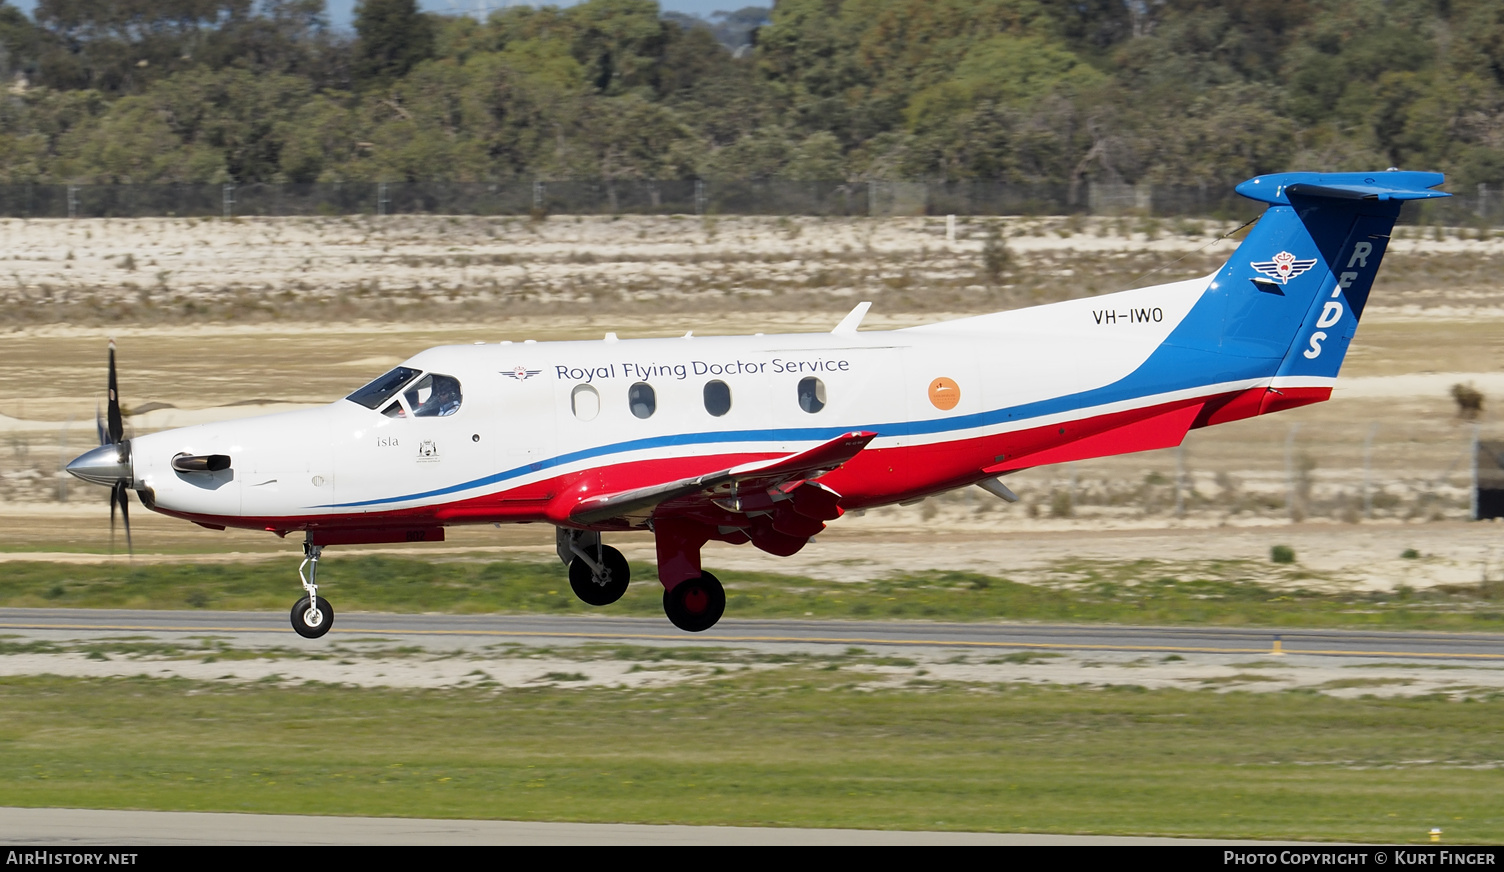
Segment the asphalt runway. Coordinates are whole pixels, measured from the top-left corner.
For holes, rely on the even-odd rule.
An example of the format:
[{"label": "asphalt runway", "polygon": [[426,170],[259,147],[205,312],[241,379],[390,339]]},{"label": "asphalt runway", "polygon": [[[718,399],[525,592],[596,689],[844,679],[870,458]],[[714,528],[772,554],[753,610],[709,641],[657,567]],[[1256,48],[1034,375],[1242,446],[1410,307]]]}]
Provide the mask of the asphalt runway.
[{"label": "asphalt runway", "polygon": [[160,845],[588,845],[947,845],[1268,845],[1288,843],[1178,839],[1156,837],[1085,836],[1036,834],[922,832],[837,829],[768,828],[376,818],[66,809],[0,808],[0,844],[15,846]]},{"label": "asphalt runway", "polygon": [[38,638],[78,638],[135,633],[232,636],[249,644],[316,645],[365,636],[440,639],[455,647],[507,640],[539,644],[614,642],[669,645],[713,645],[761,648],[802,648],[836,646],[1238,654],[1403,658],[1425,660],[1504,661],[1504,634],[1314,630],[1255,630],[1239,628],[1191,628],[1100,625],[780,620],[726,619],[707,632],[692,634],[679,631],[660,618],[488,615],[428,615],[338,614],[333,628],[323,640],[302,640],[293,633],[285,613],[66,609],[0,609],[0,630]]}]

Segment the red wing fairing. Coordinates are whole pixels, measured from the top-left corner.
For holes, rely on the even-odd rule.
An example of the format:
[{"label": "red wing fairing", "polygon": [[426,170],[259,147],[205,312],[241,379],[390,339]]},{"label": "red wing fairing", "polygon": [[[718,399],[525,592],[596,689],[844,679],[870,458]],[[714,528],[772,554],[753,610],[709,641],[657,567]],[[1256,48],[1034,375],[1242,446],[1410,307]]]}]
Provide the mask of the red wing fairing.
[{"label": "red wing fairing", "polygon": [[669,529],[701,543],[714,539],[740,544],[749,541],[763,550],[780,555],[794,554],[813,536],[825,528],[824,522],[840,517],[839,495],[816,480],[843,465],[865,448],[876,433],[852,431],[808,450],[769,460],[751,462],[709,473],[656,484],[579,497],[567,510],[567,523],[584,527],[618,522],[628,526],[650,521],[661,541]]}]

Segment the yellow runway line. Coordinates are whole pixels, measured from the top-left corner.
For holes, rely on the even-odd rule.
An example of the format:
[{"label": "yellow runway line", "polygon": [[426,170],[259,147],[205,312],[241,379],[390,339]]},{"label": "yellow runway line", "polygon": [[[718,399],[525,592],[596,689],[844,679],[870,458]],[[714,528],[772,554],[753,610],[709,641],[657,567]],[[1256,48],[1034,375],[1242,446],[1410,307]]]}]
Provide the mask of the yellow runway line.
[{"label": "yellow runway line", "polygon": [[122,630],[143,631],[189,632],[204,631],[239,633],[244,632],[258,632],[254,630],[249,631],[243,628],[194,626],[190,627],[115,625],[29,624],[0,624],[0,629],[24,629],[39,630],[62,629],[124,631]]},{"label": "yellow runway line", "polygon": [[[866,644],[871,645],[1144,652],[1232,654],[1270,654],[1269,647],[1218,647],[1178,645],[1080,644],[1032,642],[868,638],[864,637],[786,637],[780,636],[690,637],[680,634],[552,632],[488,630],[402,630],[343,626],[330,633],[384,633],[408,635],[471,636],[506,638],[528,638],[545,637],[566,639],[707,642],[726,644],[758,642],[767,643]],[[1285,650],[1281,653],[1320,656],[1350,656],[1449,659],[1504,660],[1504,654],[1319,649]],[[208,632],[264,632],[239,628],[200,626],[78,625],[0,624],[0,629],[65,629],[111,631]]]}]

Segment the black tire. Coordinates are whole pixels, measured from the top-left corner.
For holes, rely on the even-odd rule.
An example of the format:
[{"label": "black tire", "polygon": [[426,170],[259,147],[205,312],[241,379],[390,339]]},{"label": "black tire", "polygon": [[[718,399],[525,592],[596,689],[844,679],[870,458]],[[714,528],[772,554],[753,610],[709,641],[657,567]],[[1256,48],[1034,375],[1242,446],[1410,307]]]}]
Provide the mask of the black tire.
[{"label": "black tire", "polygon": [[589,564],[577,557],[570,563],[568,571],[571,588],[580,600],[592,606],[603,606],[612,604],[619,600],[627,590],[630,578],[630,569],[626,560],[619,550],[605,545],[601,550],[601,560],[607,572],[603,583],[596,582]]},{"label": "black tire", "polygon": [[305,596],[294,605],[290,614],[292,626],[299,635],[305,638],[314,639],[324,636],[332,627],[334,620],[334,611],[326,599],[321,596],[316,599],[319,616],[318,625],[310,625],[307,619],[311,610],[309,598]]},{"label": "black tire", "polygon": [[714,626],[723,615],[726,603],[724,588],[715,576],[704,571],[700,577],[683,581],[664,594],[664,610],[670,621],[678,628],[690,632],[702,632]]}]

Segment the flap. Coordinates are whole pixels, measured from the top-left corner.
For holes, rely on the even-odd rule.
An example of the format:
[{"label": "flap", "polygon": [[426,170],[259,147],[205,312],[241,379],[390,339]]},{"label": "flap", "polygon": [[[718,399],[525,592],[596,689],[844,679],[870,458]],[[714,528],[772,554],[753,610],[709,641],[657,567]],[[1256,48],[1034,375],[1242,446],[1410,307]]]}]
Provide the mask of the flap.
[{"label": "flap", "polygon": [[738,489],[765,490],[796,479],[815,479],[843,465],[863,449],[877,434],[860,431],[844,434],[805,451],[769,460],[751,462],[715,472],[583,499],[569,512],[569,521],[580,524],[589,524],[651,508],[665,502],[705,492],[707,500],[723,497]]}]

